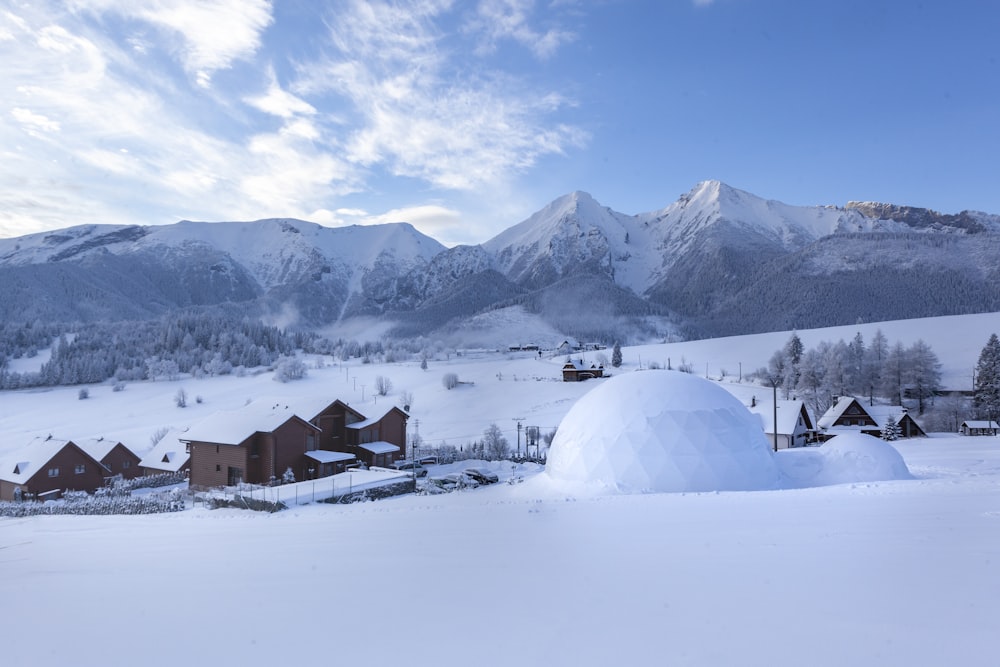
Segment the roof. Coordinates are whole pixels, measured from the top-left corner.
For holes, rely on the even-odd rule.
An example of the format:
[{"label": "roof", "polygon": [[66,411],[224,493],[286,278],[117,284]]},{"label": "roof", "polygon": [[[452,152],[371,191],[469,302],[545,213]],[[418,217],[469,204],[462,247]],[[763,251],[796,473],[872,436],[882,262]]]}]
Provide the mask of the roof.
[{"label": "roof", "polygon": [[900,406],[878,405],[866,405],[853,396],[841,396],[823,415],[817,422],[818,428],[826,430],[840,418],[851,404],[856,402],[860,408],[874,420],[879,427],[883,426],[891,419],[897,421],[908,412],[905,407]]},{"label": "roof", "polygon": [[272,432],[290,420],[297,417],[314,430],[320,430],[300,415],[296,414],[291,405],[284,401],[276,401],[268,404],[258,399],[236,410],[218,412],[195,424],[179,439],[183,442],[193,441],[220,444],[238,445],[257,432]]},{"label": "roof", "polygon": [[354,455],[343,452],[339,452],[323,450],[313,450],[305,453],[306,456],[320,463],[332,463],[342,461],[346,461],[355,459]]},{"label": "roof", "polygon": [[404,414],[407,414],[395,406],[392,406],[376,417],[369,418],[362,421],[352,423],[346,425],[346,428],[356,430],[364,428],[379,422],[387,415],[394,410],[398,410]]},{"label": "roof", "polygon": [[963,426],[976,429],[1000,429],[1000,425],[996,421],[988,420],[967,420],[963,422]]},{"label": "roof", "polygon": [[360,444],[359,447],[374,454],[385,454],[400,451],[400,447],[391,443],[383,441],[375,441],[375,442]]},{"label": "roof", "polygon": [[0,462],[0,479],[16,484],[25,484],[32,477],[46,466],[51,459],[68,445],[76,445],[71,441],[49,437],[47,438],[35,438],[26,446],[7,454]]},{"label": "roof", "polygon": [[341,403],[348,411],[363,417],[365,416],[340,399],[332,399],[321,394],[314,395],[291,397],[269,396],[254,399],[250,405],[266,406],[285,405],[301,418],[307,421],[312,420],[329,407],[335,403]]},{"label": "roof", "polygon": [[[777,417],[778,427],[777,434],[786,435],[791,435],[795,433],[798,419],[804,408],[804,402],[800,400],[777,400]],[[773,428],[774,414],[774,403],[770,401],[759,401],[756,406],[748,407],[750,411],[760,416],[765,433],[775,433]]]},{"label": "roof", "polygon": [[599,369],[597,365],[593,363],[589,365],[581,359],[582,360],[571,360],[566,362],[563,367],[563,370],[569,370],[586,371]]},{"label": "roof", "polygon": [[146,468],[160,470],[166,472],[178,472],[186,465],[190,457],[186,450],[186,445],[178,438],[186,434],[183,430],[172,429],[141,459],[139,466]]},{"label": "roof", "polygon": [[78,446],[99,462],[105,458],[115,447],[121,444],[118,440],[101,437],[96,438],[89,438],[79,441],[74,441]]}]

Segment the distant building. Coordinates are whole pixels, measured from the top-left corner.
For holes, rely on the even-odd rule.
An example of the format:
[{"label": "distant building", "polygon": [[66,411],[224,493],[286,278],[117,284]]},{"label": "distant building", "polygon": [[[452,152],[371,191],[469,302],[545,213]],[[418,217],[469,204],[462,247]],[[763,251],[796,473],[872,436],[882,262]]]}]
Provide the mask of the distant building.
[{"label": "distant building", "polygon": [[568,360],[562,369],[563,379],[564,382],[575,382],[595,378],[600,378],[604,376],[604,369],[603,365],[588,364],[582,360]]},{"label": "distant building", "polygon": [[769,401],[760,402],[756,401],[749,407],[750,411],[758,415],[769,444],[773,444],[777,433],[777,448],[782,449],[806,446],[815,436],[815,427],[804,402],[800,400],[777,400],[777,430],[775,430],[775,414],[774,403]]},{"label": "distant building", "polygon": [[968,420],[963,422],[960,428],[960,432],[964,435],[971,436],[980,436],[989,435],[996,436],[1000,430],[1000,426],[996,421],[990,420]]},{"label": "distant building", "polygon": [[843,396],[838,398],[817,422],[820,439],[826,440],[844,432],[854,433],[859,432],[880,438],[884,426],[891,420],[897,422],[900,437],[925,437],[926,433],[908,413],[906,407],[881,405],[865,406],[855,397]]}]

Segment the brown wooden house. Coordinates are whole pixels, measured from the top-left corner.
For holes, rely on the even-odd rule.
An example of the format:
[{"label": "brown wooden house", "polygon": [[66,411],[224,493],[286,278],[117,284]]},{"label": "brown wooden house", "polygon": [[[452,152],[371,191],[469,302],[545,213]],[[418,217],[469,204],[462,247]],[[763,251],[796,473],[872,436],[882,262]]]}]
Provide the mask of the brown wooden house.
[{"label": "brown wooden house", "polygon": [[179,439],[187,430],[182,431],[174,430],[168,431],[140,461],[140,465],[143,475],[148,476],[168,473],[187,472],[190,467],[190,455],[188,451],[188,445]]},{"label": "brown wooden house", "polygon": [[409,415],[399,408],[394,406],[386,411],[379,417],[350,423],[345,427],[345,435],[347,442],[346,451],[355,455],[357,459],[370,466],[389,466],[394,462],[406,458],[406,426]]},{"label": "brown wooden house", "polygon": [[178,439],[187,445],[190,456],[190,484],[192,488],[201,488],[236,485],[240,483],[268,484],[281,479],[289,468],[297,481],[308,478],[310,466],[306,453],[317,449],[320,429],[298,416],[286,405],[279,403],[264,406],[258,400],[238,410],[216,413],[192,427]]},{"label": "brown wooden house", "polygon": [[595,378],[600,378],[604,376],[604,365],[588,364],[581,359],[579,360],[568,360],[562,368],[563,382],[575,382]]},{"label": "brown wooden house", "polygon": [[104,485],[107,472],[101,464],[83,449],[71,441],[48,438],[44,439],[38,438],[25,447],[6,455],[0,463],[0,500],[45,499],[57,498],[66,490],[93,492]]},{"label": "brown wooden house", "polygon": [[131,479],[143,475],[140,463],[142,459],[119,441],[100,437],[83,440],[78,443],[87,453],[100,462],[105,469],[107,477],[120,475],[124,479]]},{"label": "brown wooden house", "polygon": [[891,421],[897,422],[900,438],[925,437],[926,433],[903,406],[865,405],[855,397],[843,396],[838,398],[817,423],[820,440],[826,440],[842,433],[859,432],[881,438],[883,427]]}]

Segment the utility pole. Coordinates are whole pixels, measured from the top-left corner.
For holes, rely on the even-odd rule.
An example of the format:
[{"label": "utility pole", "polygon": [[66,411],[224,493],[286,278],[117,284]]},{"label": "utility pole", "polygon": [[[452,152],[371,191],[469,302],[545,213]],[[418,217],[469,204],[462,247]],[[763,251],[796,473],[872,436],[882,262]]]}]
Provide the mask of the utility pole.
[{"label": "utility pole", "polygon": [[521,438],[522,424],[519,420],[517,423],[517,457],[520,458],[520,448]]}]

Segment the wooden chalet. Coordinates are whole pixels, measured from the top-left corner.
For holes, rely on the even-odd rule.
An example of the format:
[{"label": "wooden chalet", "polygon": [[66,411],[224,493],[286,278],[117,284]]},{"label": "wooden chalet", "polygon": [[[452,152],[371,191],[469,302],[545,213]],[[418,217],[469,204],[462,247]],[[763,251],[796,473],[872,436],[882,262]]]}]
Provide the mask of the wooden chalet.
[{"label": "wooden chalet", "polygon": [[188,472],[190,467],[190,455],[188,451],[188,445],[180,440],[186,431],[172,429],[166,433],[140,461],[140,467],[144,476],[148,476],[169,473]]},{"label": "wooden chalet", "polygon": [[820,440],[826,440],[842,433],[860,432],[877,437],[881,437],[883,429],[891,420],[897,422],[900,437],[906,438],[915,437],[925,437],[926,433],[903,406],[865,405],[855,397],[845,396],[838,398],[817,422],[818,433]]},{"label": "wooden chalet", "polygon": [[568,360],[562,368],[563,382],[576,382],[596,378],[600,378],[604,376],[604,365],[588,364],[581,359],[579,360]]},{"label": "wooden chalet", "polygon": [[83,440],[77,443],[105,468],[107,478],[120,475],[124,479],[132,479],[142,475],[141,458],[120,442],[115,440],[101,437]]},{"label": "wooden chalet", "polygon": [[777,422],[775,427],[775,404],[770,401],[760,402],[755,400],[749,407],[750,411],[758,415],[769,444],[773,445],[777,434],[777,449],[784,449],[804,446],[814,440],[816,431],[813,421],[804,402],[800,400],[777,400]]},{"label": "wooden chalet", "polygon": [[960,431],[963,435],[972,436],[996,436],[1000,430],[1000,426],[996,421],[990,420],[968,420],[961,423]]},{"label": "wooden chalet", "polygon": [[108,473],[101,463],[74,442],[50,437],[43,439],[37,438],[23,448],[10,453],[0,461],[0,500],[53,499],[60,497],[66,490],[93,492],[104,485]]},{"label": "wooden chalet", "polygon": [[194,488],[234,485],[242,482],[265,484],[279,481],[289,468],[297,481],[324,477],[342,472],[352,463],[359,461],[368,465],[385,466],[405,457],[407,413],[393,406],[376,419],[369,419],[343,402],[318,399],[259,399],[238,410],[218,413],[195,425],[176,439],[186,445],[189,456],[190,484]]}]

